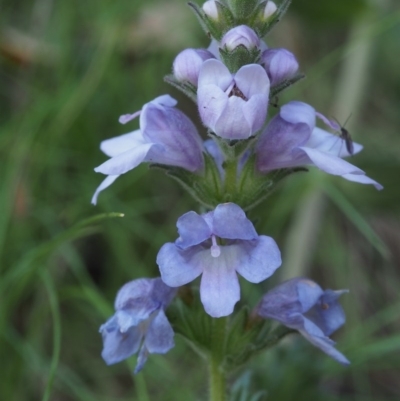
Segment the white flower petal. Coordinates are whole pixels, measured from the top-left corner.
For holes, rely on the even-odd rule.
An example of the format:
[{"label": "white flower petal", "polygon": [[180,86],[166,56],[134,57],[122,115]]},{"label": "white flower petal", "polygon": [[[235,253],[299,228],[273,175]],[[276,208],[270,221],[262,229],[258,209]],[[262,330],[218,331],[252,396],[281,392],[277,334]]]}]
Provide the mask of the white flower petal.
[{"label": "white flower petal", "polygon": [[270,88],[270,82],[268,76],[266,72],[260,65],[256,64],[244,65],[246,66],[241,67],[235,75],[234,79],[237,85],[237,86],[246,97],[248,99],[255,95],[260,94],[264,95],[268,97]]},{"label": "white flower petal", "polygon": [[219,317],[226,316],[232,313],[235,305],[240,300],[240,288],[238,278],[235,271],[236,251],[233,247],[221,247],[221,253],[219,257],[212,257],[210,251],[206,254],[201,255],[203,265],[204,265],[200,288],[201,300],[207,313],[213,317]]},{"label": "white flower petal", "polygon": [[145,143],[142,134],[140,130],[135,130],[135,131],[115,137],[102,141],[100,145],[100,149],[109,157],[113,157],[123,153],[130,149],[139,145]]},{"label": "white flower petal", "polygon": [[132,169],[138,166],[141,162],[145,161],[146,156],[149,151],[154,145],[153,143],[144,143],[132,148],[123,153],[113,157],[102,164],[96,168],[95,167],[95,171],[108,175],[119,175],[123,174]]},{"label": "white flower petal", "polygon": [[200,88],[205,85],[213,84],[219,87],[224,91],[229,87],[233,80],[232,74],[230,73],[228,69],[221,61],[214,59],[210,59],[204,62],[200,70],[198,81],[198,87]]}]

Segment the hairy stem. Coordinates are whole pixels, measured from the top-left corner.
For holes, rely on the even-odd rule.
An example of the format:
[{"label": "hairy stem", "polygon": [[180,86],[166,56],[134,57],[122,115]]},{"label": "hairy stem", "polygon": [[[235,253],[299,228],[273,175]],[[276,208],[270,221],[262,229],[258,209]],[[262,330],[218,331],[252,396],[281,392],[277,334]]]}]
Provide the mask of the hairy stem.
[{"label": "hairy stem", "polygon": [[224,354],[225,342],[226,328],[227,318],[217,318],[213,319],[212,334],[212,342],[211,353],[209,361],[210,395],[210,401],[226,401],[226,381],[225,372],[221,369],[221,365]]},{"label": "hairy stem", "polygon": [[[230,160],[225,162],[225,183],[224,188],[225,196],[227,195],[231,197],[232,199],[235,195],[237,188],[237,170],[238,162],[235,158],[235,160]],[[229,200],[231,199],[227,199],[225,200]]]}]

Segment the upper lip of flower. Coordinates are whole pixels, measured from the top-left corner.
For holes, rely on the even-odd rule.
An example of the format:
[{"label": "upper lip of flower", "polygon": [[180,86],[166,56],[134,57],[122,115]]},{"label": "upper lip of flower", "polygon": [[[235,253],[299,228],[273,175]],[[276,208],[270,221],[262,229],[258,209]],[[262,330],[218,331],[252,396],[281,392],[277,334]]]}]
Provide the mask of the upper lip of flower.
[{"label": "upper lip of flower", "polygon": [[242,67],[233,76],[223,63],[215,59],[211,59],[204,62],[200,71],[198,83],[198,103],[200,115],[204,124],[219,136],[230,139],[246,139],[262,127],[265,121],[268,106],[269,80],[266,72],[259,64],[252,64]]},{"label": "upper lip of flower", "polygon": [[[364,171],[342,159],[342,157],[349,156],[342,138],[315,127],[316,116],[319,116],[312,107],[304,103],[291,101],[281,108],[279,114],[272,119],[260,135],[255,151],[257,158],[256,164],[259,171],[265,172],[277,169],[308,165],[314,165],[329,174],[338,175],[348,180],[365,184],[373,184],[378,190],[383,188],[380,184],[365,175]],[[361,145],[354,143],[354,154],[363,149]],[[332,140],[336,141],[333,145]]]}]

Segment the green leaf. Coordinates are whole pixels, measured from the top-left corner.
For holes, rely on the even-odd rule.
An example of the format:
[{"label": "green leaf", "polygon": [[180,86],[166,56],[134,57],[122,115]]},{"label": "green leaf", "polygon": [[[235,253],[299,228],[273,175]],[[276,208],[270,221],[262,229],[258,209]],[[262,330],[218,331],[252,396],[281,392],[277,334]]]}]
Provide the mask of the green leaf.
[{"label": "green leaf", "polygon": [[179,90],[187,96],[195,103],[197,104],[197,91],[195,87],[189,82],[182,82],[177,80],[174,75],[171,74],[164,77],[164,81]]},{"label": "green leaf", "polygon": [[326,183],[324,186],[324,191],[326,194],[338,207],[348,218],[360,232],[370,243],[387,261],[390,257],[390,252],[385,244],[370,225],[365,219],[359,212],[356,207],[352,205],[338,189],[332,185]]},{"label": "green leaf", "polygon": [[296,76],[290,79],[285,80],[279,84],[271,88],[270,93],[270,99],[272,99],[276,96],[281,92],[298,82],[306,77],[304,74],[297,74]]},{"label": "green leaf", "polygon": [[7,314],[12,310],[12,306],[16,301],[20,299],[22,293],[31,280],[34,275],[46,268],[46,259],[50,257],[56,250],[64,244],[85,236],[90,235],[99,231],[98,227],[95,227],[94,224],[108,218],[123,217],[123,213],[105,213],[90,217],[78,223],[72,227],[64,231],[57,235],[52,239],[35,248],[22,257],[20,261],[5,275],[4,275],[0,284],[0,292],[5,294],[6,290],[12,288],[12,291],[8,291],[7,297],[4,297],[5,301],[2,304],[2,311],[0,321],[0,327],[2,327],[7,317]]}]

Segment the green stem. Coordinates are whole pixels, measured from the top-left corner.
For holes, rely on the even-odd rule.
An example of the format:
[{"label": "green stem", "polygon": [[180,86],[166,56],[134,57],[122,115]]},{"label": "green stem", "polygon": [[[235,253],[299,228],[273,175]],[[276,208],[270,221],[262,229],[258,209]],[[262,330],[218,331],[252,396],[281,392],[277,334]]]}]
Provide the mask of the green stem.
[{"label": "green stem", "polygon": [[238,163],[237,159],[233,159],[235,160],[230,160],[225,162],[225,194],[223,195],[230,195],[230,198],[233,198],[236,192],[237,176],[237,167]]},{"label": "green stem", "polygon": [[209,362],[210,392],[210,401],[226,401],[226,379],[224,371],[221,368],[221,364],[224,356],[225,340],[227,318],[218,318],[213,320],[211,353]]}]

